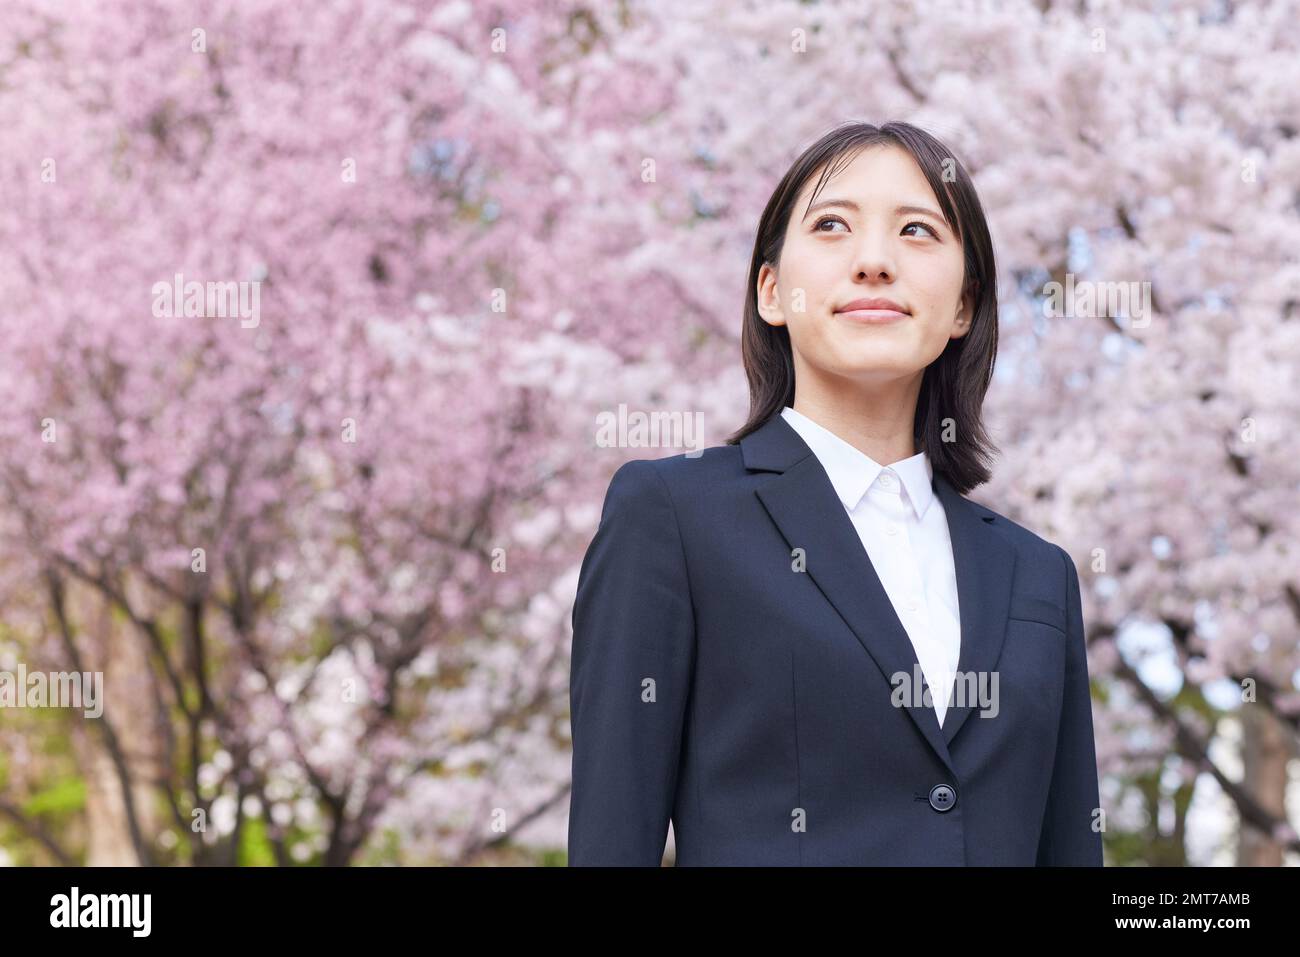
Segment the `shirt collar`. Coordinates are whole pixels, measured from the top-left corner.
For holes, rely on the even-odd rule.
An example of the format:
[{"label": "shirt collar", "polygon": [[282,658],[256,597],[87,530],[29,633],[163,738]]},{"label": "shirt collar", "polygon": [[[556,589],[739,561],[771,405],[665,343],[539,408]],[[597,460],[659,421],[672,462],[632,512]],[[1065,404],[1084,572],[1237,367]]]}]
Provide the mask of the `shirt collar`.
[{"label": "shirt collar", "polygon": [[[801,436],[823,466],[838,496],[848,510],[853,510],[885,467],[840,437],[790,406],[785,406],[781,415]],[[921,451],[906,459],[890,464],[887,468],[898,476],[918,519],[924,515],[933,497],[933,468],[925,452]]]}]

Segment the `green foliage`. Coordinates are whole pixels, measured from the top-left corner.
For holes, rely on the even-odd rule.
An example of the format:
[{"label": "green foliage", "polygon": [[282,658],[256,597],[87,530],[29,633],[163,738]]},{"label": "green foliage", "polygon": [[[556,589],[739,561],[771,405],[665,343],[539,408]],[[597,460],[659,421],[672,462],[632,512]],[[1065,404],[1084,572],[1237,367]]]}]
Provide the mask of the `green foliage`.
[{"label": "green foliage", "polygon": [[85,807],[86,789],[84,781],[79,778],[67,778],[30,796],[23,804],[23,813],[29,816],[51,813],[64,813],[81,811]]},{"label": "green foliage", "polygon": [[260,817],[249,817],[244,820],[240,837],[240,845],[237,852],[236,863],[241,866],[276,866],[276,861],[271,843],[268,838],[264,819]]},{"label": "green foliage", "polygon": [[558,848],[552,848],[542,851],[539,857],[539,865],[545,867],[567,867],[568,859],[567,850]]}]

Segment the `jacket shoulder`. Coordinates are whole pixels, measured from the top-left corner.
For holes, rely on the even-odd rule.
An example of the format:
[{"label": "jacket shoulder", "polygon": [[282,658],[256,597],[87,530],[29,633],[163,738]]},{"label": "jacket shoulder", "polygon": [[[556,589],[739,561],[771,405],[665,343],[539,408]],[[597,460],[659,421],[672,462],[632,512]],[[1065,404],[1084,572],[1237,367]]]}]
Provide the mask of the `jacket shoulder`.
[{"label": "jacket shoulder", "polygon": [[1017,550],[1020,554],[1034,560],[1057,562],[1064,560],[1073,562],[1068,553],[1062,546],[1045,538],[989,507],[971,499],[966,498],[977,514],[986,520],[991,520],[993,524]]},{"label": "jacket shoulder", "polygon": [[719,445],[692,452],[680,453],[657,458],[632,459],[626,462],[615,472],[615,477],[626,470],[639,473],[645,482],[656,473],[670,489],[676,491],[688,491],[693,486],[702,484],[709,485],[726,478],[742,476],[745,472],[739,445]]}]

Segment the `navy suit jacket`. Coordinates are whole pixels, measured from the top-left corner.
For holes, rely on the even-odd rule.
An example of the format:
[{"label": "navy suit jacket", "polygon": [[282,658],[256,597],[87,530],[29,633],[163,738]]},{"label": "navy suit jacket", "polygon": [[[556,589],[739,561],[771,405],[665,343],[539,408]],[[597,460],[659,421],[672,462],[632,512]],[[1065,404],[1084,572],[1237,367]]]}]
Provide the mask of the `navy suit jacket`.
[{"label": "navy suit jacket", "polygon": [[942,728],[926,700],[899,703],[894,676],[919,674],[911,643],[822,464],[792,427],[778,414],[736,445],[625,463],[610,481],[598,529],[581,565],[573,616],[570,696],[573,752],[568,847],[569,865],[661,865],[671,818],[679,865],[1102,865],[1102,844],[1094,812],[1100,806],[1079,580],[1068,552],[960,495],[938,471],[934,478],[953,544],[961,627],[959,673],[998,673],[998,714],[972,700],[951,703]]}]

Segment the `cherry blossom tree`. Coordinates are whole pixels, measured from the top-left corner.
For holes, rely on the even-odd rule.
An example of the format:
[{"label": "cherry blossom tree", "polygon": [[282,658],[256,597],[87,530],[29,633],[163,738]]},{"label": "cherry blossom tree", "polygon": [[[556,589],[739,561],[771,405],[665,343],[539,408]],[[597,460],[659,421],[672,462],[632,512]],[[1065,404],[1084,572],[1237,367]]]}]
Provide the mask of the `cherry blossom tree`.
[{"label": "cherry blossom tree", "polygon": [[[604,356],[557,350],[546,290],[524,293],[518,236],[539,233],[547,210],[519,205],[507,229],[498,224],[502,198],[542,193],[554,172],[543,117],[514,95],[519,80],[492,50],[491,21],[463,5],[133,4],[122,10],[76,4],[6,7],[3,29],[4,203],[5,387],[5,575],[11,659],[106,672],[108,705],[101,720],[78,725],[111,760],[102,781],[131,861],[236,861],[264,852],[281,861],[349,862],[398,833],[403,856],[468,859],[564,798],[565,727],[554,706],[565,686],[562,578],[590,515],[566,502],[573,460],[553,454],[574,415],[566,411]],[[256,284],[258,313],[193,315],[158,291],[188,283]],[[16,747],[38,727],[10,721],[6,793],[31,795],[66,768]],[[41,821],[9,815],[49,850],[60,842]],[[501,198],[489,177],[514,169]]]},{"label": "cherry blossom tree", "polygon": [[[945,139],[972,173],[991,222],[1001,279],[1002,343],[987,411],[1003,456],[976,498],[1068,549],[1082,573],[1110,858],[1186,863],[1185,822],[1197,806],[1228,806],[1240,825],[1241,860],[1277,864],[1300,848],[1283,799],[1300,724],[1300,579],[1295,514],[1300,468],[1285,439],[1297,412],[1300,137],[1296,3],[1162,2],[719,3],[423,2],[284,4],[272,0],[45,4],[22,0],[0,10],[0,221],[3,354],[0,665],[105,670],[110,694],[103,718],[0,715],[0,823],[33,860],[470,862],[493,850],[562,847],[568,778],[567,631],[578,565],[610,475],[624,459],[682,452],[601,444],[596,417],[621,407],[695,413],[716,445],[744,419],[738,324],[754,227],[773,185],[799,151],[839,121],[908,119]],[[224,316],[208,310],[208,283],[245,293]],[[201,284],[202,315],[187,314],[186,282]],[[1080,290],[1053,312],[1057,289]]]}]

